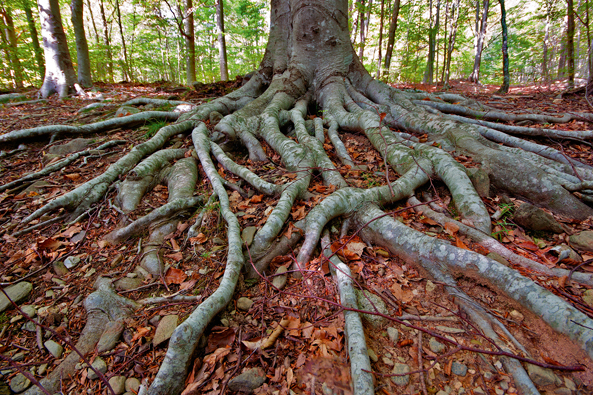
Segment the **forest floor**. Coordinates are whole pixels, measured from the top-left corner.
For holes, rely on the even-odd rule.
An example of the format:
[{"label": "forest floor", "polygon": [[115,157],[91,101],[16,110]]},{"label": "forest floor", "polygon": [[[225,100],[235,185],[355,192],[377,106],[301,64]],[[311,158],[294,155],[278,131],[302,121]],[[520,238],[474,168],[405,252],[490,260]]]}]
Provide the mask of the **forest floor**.
[{"label": "forest floor", "polygon": [[[319,274],[306,286],[291,277],[280,294],[264,281],[240,280],[233,301],[208,328],[187,384],[195,383],[195,393],[218,394],[232,378],[249,368],[261,368],[267,379],[256,393],[314,393],[324,384],[326,394],[350,394],[343,316],[337,304],[336,287],[322,259],[315,259]],[[27,213],[100,173],[132,147],[145,140],[161,125],[149,124],[133,130],[113,130],[106,136],[92,136],[91,148],[108,139],[121,139],[130,142],[84,159],[30,185],[0,193],[0,280],[5,287],[25,279],[34,285],[25,303],[43,325],[55,328],[60,336],[42,330],[42,342],[51,339],[63,345],[66,337],[74,344],[85,324],[84,298],[91,293],[96,277],[133,278],[132,270],[139,260],[141,237],[117,246],[106,245],[102,239],[119,224],[120,215],[111,205],[115,190],[80,223],[48,225],[18,237],[11,236]],[[340,254],[354,274],[358,287],[373,293],[384,302],[387,316],[420,315],[428,319],[411,321],[416,329],[379,319],[365,326],[373,370],[385,376],[376,375],[376,394],[415,394],[424,392],[437,395],[517,393],[511,378],[505,373],[497,356],[458,350],[433,338],[434,332],[452,337],[460,344],[487,350],[491,345],[458,311],[439,283],[430,281],[419,269],[396,258],[380,247],[367,247],[353,234],[340,242],[347,246]],[[186,241],[184,232],[194,219],[187,216],[161,247],[167,269],[162,278],[119,293],[131,299],[179,294],[203,295],[203,300],[215,290],[224,269],[227,243],[224,222],[216,210],[208,212],[199,236]],[[165,355],[167,341],[155,346],[152,342],[162,317],[175,315],[182,321],[197,304],[176,302],[145,307],[127,320],[123,335],[113,350],[89,358],[101,357],[107,364],[106,377],[120,376],[152,381]],[[538,361],[553,365],[579,365],[577,347],[527,313],[481,284],[460,281],[460,286],[503,322]],[[569,234],[592,227],[590,223],[563,223],[567,232],[558,234],[523,229],[512,221],[512,209],[521,202],[497,194],[484,200],[491,214],[507,207],[501,218],[493,221],[494,234],[511,250],[552,267],[570,268],[593,258],[593,252],[558,262],[556,246],[567,245]],[[451,91],[475,98],[493,107],[508,111],[560,112],[591,112],[582,95],[559,98],[556,87],[525,86],[512,88],[508,95],[497,95],[494,88],[455,80]],[[22,312],[10,306],[0,314],[0,352],[39,379],[54,368],[70,350],[56,358],[37,340],[35,325],[23,318]],[[85,113],[76,112],[93,101],[75,98],[64,100],[50,98],[48,102],[0,107],[0,133],[49,124],[83,124],[112,117],[117,107]],[[241,81],[201,86],[198,91],[161,84],[98,84],[94,95],[120,103],[139,96],[191,101],[198,104],[237,88]],[[49,154],[50,148],[68,141],[32,142],[23,147],[1,147],[6,153],[0,155],[0,186],[57,160],[61,155]],[[376,186],[386,183],[379,166],[380,158],[363,136],[350,133],[344,141],[352,157],[371,163],[366,170],[342,171],[349,183],[359,187]],[[276,202],[274,198],[250,192],[247,197],[231,192],[231,208],[238,216],[242,229],[261,226]],[[593,372],[557,372],[537,380],[538,388],[551,394],[593,394]],[[393,209],[401,221],[415,228],[486,255],[484,248],[402,205]],[[538,276],[523,269],[523,273],[593,317],[593,306],[581,298],[584,288],[561,279]],[[104,382],[87,377],[87,369],[80,369],[74,377],[63,379],[64,394],[108,394]],[[593,164],[593,149],[585,142],[538,140],[584,162]],[[291,214],[293,222],[302,219],[311,207],[333,191],[317,180],[309,190],[312,197],[295,205]],[[236,157],[237,162],[248,166],[278,184],[298,175]],[[167,202],[167,186],[158,186],[131,215],[133,219]],[[395,364],[407,364],[412,371],[427,369],[423,374],[412,374],[409,383],[398,387],[389,376]],[[277,330],[282,319],[288,327],[269,348],[261,351],[258,341]],[[19,373],[5,361],[0,361],[0,387]],[[433,193],[447,206],[450,200],[443,185],[435,181]],[[590,129],[590,124],[574,121],[557,127],[579,130]],[[272,271],[294,259],[290,255],[273,259]],[[210,186],[202,172],[199,183],[200,193],[209,193]],[[61,263],[68,258],[77,265],[67,270]],[[193,144],[187,138],[179,143],[190,152]],[[593,272],[593,263],[583,265],[577,270]],[[472,158],[458,157],[459,162],[469,164]],[[290,224],[282,236],[296,231]],[[435,90],[431,87],[406,85],[418,89]]]}]

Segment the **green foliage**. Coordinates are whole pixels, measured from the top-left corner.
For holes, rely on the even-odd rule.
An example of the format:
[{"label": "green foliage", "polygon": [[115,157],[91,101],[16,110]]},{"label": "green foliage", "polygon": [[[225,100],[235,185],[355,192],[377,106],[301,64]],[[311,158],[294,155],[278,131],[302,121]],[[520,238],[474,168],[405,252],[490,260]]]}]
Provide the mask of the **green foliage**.
[{"label": "green foliage", "polygon": [[150,123],[149,123],[147,127],[147,131],[144,135],[143,138],[145,139],[149,139],[153,137],[162,127],[166,126],[167,122],[165,121],[155,121]]}]

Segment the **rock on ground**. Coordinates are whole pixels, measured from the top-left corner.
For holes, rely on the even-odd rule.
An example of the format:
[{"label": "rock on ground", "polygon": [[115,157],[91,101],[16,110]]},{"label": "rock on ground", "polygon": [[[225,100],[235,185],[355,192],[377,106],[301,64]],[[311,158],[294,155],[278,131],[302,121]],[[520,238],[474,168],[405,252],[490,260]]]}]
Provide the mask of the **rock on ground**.
[{"label": "rock on ground", "polygon": [[167,315],[161,319],[157,327],[153,340],[153,344],[155,347],[169,339],[172,335],[178,324],[179,319],[178,315]]},{"label": "rock on ground", "polygon": [[547,213],[541,209],[528,203],[522,203],[517,209],[512,220],[516,223],[526,228],[533,230],[550,231],[556,233],[563,233],[564,230],[560,224],[555,220],[553,216]]},{"label": "rock on ground", "polygon": [[228,387],[231,391],[244,392],[250,393],[254,390],[259,387],[264,383],[266,378],[264,373],[261,368],[252,368],[247,370],[238,376],[230,380],[228,384]]},{"label": "rock on ground", "polygon": [[109,383],[113,390],[115,394],[116,395],[120,395],[124,393],[125,391],[125,387],[126,377],[124,376],[115,376],[109,379]]},{"label": "rock on ground", "polygon": [[[382,299],[370,292],[366,291],[355,290],[357,298],[357,302],[359,309],[372,312],[377,312],[385,315],[389,314],[387,310],[386,306]],[[386,320],[386,319],[378,315],[370,314],[362,314],[362,317],[372,325],[372,326],[377,327],[381,326]]]},{"label": "rock on ground", "polygon": [[27,389],[31,384],[30,380],[26,378],[23,374],[20,373],[13,377],[10,382],[10,386],[11,390],[15,393],[20,393]]},{"label": "rock on ground", "polygon": [[[391,377],[392,381],[397,385],[401,386],[406,385],[408,384],[410,380],[410,376],[409,375],[405,375],[403,376],[395,376]],[[392,372],[394,374],[401,374],[410,372],[410,368],[407,364],[397,363],[396,363]]]},{"label": "rock on ground", "polygon": [[17,303],[27,297],[32,290],[33,286],[30,282],[23,282],[25,281],[6,287],[4,290],[10,299],[10,301],[4,293],[0,293],[0,312],[5,310],[12,305],[11,300],[16,303]]},{"label": "rock on ground", "polygon": [[576,249],[584,251],[593,252],[593,231],[585,231],[569,236],[569,244]]},{"label": "rock on ground", "polygon": [[[91,364],[93,368],[103,374],[107,371],[107,366],[105,362],[102,358],[98,357],[92,362],[94,363]],[[95,372],[93,369],[89,368],[88,371],[87,377],[91,380],[97,379],[99,377]]]}]

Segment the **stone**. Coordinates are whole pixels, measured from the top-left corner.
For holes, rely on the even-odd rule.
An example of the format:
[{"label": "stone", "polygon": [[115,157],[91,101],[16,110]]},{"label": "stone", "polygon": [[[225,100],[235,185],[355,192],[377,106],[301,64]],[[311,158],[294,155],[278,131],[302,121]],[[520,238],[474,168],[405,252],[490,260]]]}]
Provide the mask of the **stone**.
[{"label": "stone", "polygon": [[551,370],[540,367],[536,365],[528,364],[527,369],[528,374],[531,379],[536,386],[540,387],[544,387],[548,385],[554,384],[556,381],[556,376]]},{"label": "stone", "polygon": [[478,167],[474,168],[469,168],[465,170],[476,191],[480,197],[485,198],[489,197],[490,193],[490,180],[487,172]]},{"label": "stone", "polygon": [[241,236],[244,243],[248,246],[250,246],[253,241],[255,234],[257,231],[257,227],[251,226],[252,227],[247,227],[243,229]]},{"label": "stone", "polygon": [[[107,366],[105,362],[102,358],[98,357],[92,362],[91,366],[94,368],[94,369],[103,374],[107,371]],[[89,368],[88,367],[87,376],[90,380],[94,380],[98,378],[99,377],[95,372],[93,369]]]},{"label": "stone", "polygon": [[390,359],[386,357],[383,357],[382,359],[383,363],[384,363],[388,366],[394,366],[394,362]]},{"label": "stone", "polygon": [[[392,376],[391,379],[392,380],[394,384],[401,386],[406,385],[408,384],[410,380],[410,376],[409,375],[405,375],[403,376]],[[410,372],[410,367],[406,364],[400,363],[396,363],[392,371],[393,374],[401,374]]]},{"label": "stone", "polygon": [[533,230],[550,231],[556,233],[563,233],[564,231],[563,227],[555,220],[553,216],[547,213],[541,209],[528,203],[522,203],[516,210],[513,217],[513,221],[522,227]]},{"label": "stone", "polygon": [[0,312],[4,311],[10,306],[12,306],[11,299],[15,304],[26,298],[32,290],[32,283],[23,281],[16,284],[4,288],[4,290],[10,299],[8,299],[4,293],[0,293]]},{"label": "stone", "polygon": [[397,343],[399,338],[399,332],[396,328],[390,327],[389,328],[388,326],[387,331],[388,336],[393,343]]},{"label": "stone", "polygon": [[172,335],[178,324],[179,319],[178,315],[167,315],[162,318],[159,323],[156,330],[155,335],[153,339],[153,343],[154,347],[155,347],[169,339]]},{"label": "stone", "polygon": [[57,276],[61,277],[66,276],[69,272],[69,271],[66,267],[63,261],[56,261],[52,264],[54,272]]},{"label": "stone", "polygon": [[438,353],[442,353],[446,348],[446,346],[438,341],[433,337],[431,337],[429,341],[429,347],[431,351],[438,354]]},{"label": "stone", "polygon": [[287,282],[287,275],[285,274],[288,270],[286,266],[280,266],[276,271],[272,281],[272,285],[277,288],[282,290],[285,286]]},{"label": "stone", "polygon": [[34,322],[28,321],[22,326],[22,330],[23,329],[29,332],[36,332],[36,325]]},{"label": "stone", "polygon": [[237,300],[237,308],[244,311],[248,311],[250,309],[254,302],[250,299],[246,297],[242,297]]},{"label": "stone", "polygon": [[22,373],[19,373],[11,379],[10,384],[10,389],[15,393],[20,393],[27,389],[31,384],[30,380],[25,377]]},{"label": "stone", "polygon": [[60,158],[62,156],[55,154],[46,154],[42,157],[41,162],[44,166],[45,166],[50,163],[52,163],[55,159],[57,162],[56,158]]},{"label": "stone", "polygon": [[42,376],[43,375],[44,375],[47,370],[49,364],[45,363],[41,365],[40,365],[38,369],[38,375]]},{"label": "stone", "polygon": [[48,154],[58,155],[62,156],[84,150],[85,149],[94,142],[94,139],[77,138],[72,140],[65,144],[51,146],[48,150]]},{"label": "stone", "polygon": [[486,394],[482,388],[480,387],[475,387],[473,390],[473,394],[476,395],[486,395]]},{"label": "stone", "polygon": [[554,391],[554,395],[572,395],[572,391],[569,389],[565,387],[560,387],[562,388],[558,388]]},{"label": "stone", "polygon": [[228,383],[228,387],[231,391],[251,393],[252,391],[261,386],[265,382],[266,378],[265,374],[261,368],[251,368],[230,380]]},{"label": "stone", "polygon": [[510,265],[509,261],[497,253],[495,252],[491,252],[487,254],[486,257],[491,259],[504,265],[505,266],[510,267]]},{"label": "stone", "polygon": [[124,327],[122,321],[111,321],[107,323],[103,333],[100,338],[97,344],[97,352],[101,353],[112,350],[116,345],[123,331]]},{"label": "stone", "polygon": [[571,235],[569,238],[569,242],[572,247],[578,250],[584,251],[593,252],[593,231],[584,231]]},{"label": "stone", "polygon": [[18,362],[23,361],[25,357],[25,352],[20,352],[16,354],[12,357],[12,359],[13,361]]},{"label": "stone", "polygon": [[142,285],[143,281],[140,277],[134,278],[125,277],[120,279],[115,282],[115,288],[118,290],[128,291],[129,290],[135,289]]},{"label": "stone", "polygon": [[467,366],[463,364],[456,361],[455,360],[452,364],[451,368],[451,372],[458,376],[465,377],[467,373]]},{"label": "stone", "polygon": [[128,392],[137,393],[139,389],[141,384],[139,379],[134,377],[130,377],[125,380],[125,388],[126,392]]},{"label": "stone", "polygon": [[125,391],[125,385],[126,377],[124,376],[114,376],[109,379],[109,383],[115,394],[116,395],[120,395],[124,393]]},{"label": "stone", "polygon": [[426,283],[425,289],[427,293],[429,293],[433,292],[436,288],[436,286],[432,281],[428,280]]},{"label": "stone", "polygon": [[372,362],[376,363],[377,361],[378,363],[378,357],[374,351],[373,349],[369,348],[367,349],[367,353]]},{"label": "stone", "polygon": [[120,117],[122,117],[132,115],[140,112],[140,110],[134,107],[130,106],[123,106],[119,108],[118,109],[114,116],[115,118]]},{"label": "stone", "polygon": [[56,358],[60,358],[62,355],[63,351],[63,347],[59,344],[52,340],[47,340],[44,344],[45,348]]},{"label": "stone", "polygon": [[558,259],[556,263],[557,264],[562,261],[567,260],[566,263],[578,264],[578,263],[582,262],[582,257],[566,244],[561,244],[555,246],[548,251],[558,255]]},{"label": "stone", "polygon": [[567,377],[564,378],[564,383],[565,387],[566,387],[572,391],[576,391],[576,386],[574,382],[575,381],[573,381]]},{"label": "stone", "polygon": [[68,256],[64,261],[64,265],[67,269],[71,269],[75,267],[79,264],[81,260],[79,257],[75,256]]},{"label": "stone", "polygon": [[[374,312],[376,307],[378,313],[388,315],[389,313],[385,304],[381,298],[372,293],[368,291],[361,291],[356,288],[357,303],[360,310]],[[362,314],[362,318],[370,324],[375,327],[379,327],[384,324],[387,320],[381,316],[370,314]]]},{"label": "stone", "polygon": [[450,395],[446,392],[447,391],[442,390],[438,391],[436,395]]},{"label": "stone", "polygon": [[27,187],[23,192],[24,194],[28,195],[31,193],[41,194],[44,193],[43,188],[49,187],[53,187],[54,185],[49,183],[45,181],[37,181]]},{"label": "stone", "polygon": [[159,322],[162,317],[161,316],[157,314],[149,320],[149,323],[154,326],[157,326]]},{"label": "stone", "polygon": [[516,310],[512,310],[510,313],[510,315],[515,321],[522,322],[524,319],[524,315],[518,311]]}]

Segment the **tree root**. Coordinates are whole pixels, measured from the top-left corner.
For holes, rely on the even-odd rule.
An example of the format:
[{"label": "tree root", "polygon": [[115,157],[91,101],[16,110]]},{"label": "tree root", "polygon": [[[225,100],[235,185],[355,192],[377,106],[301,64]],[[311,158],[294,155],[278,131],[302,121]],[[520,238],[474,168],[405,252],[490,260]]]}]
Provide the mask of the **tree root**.
[{"label": "tree root", "polygon": [[[83,355],[88,354],[94,350],[96,345],[99,341],[107,326],[112,323],[121,322],[140,306],[134,302],[115,294],[112,288],[109,280],[100,277],[95,284],[96,291],[89,295],[85,301],[85,308],[87,312],[87,321],[78,341],[75,346],[78,351]],[[75,371],[76,364],[80,362],[80,356],[75,352],[71,352],[48,376],[40,381],[41,385],[52,394],[59,391],[63,379],[72,375]],[[26,395],[36,395],[44,393],[38,388],[34,387],[23,393]]]},{"label": "tree root", "polygon": [[[454,224],[459,228],[459,232],[469,237],[487,249],[500,255],[511,262],[533,271],[553,277],[567,277],[571,271],[559,268],[550,268],[540,263],[524,257],[513,252],[493,238],[488,235],[458,221],[436,212],[427,206],[422,204],[417,198],[411,197],[408,201],[410,205],[415,206],[416,211],[439,223],[443,227],[448,223]],[[593,286],[593,275],[579,272],[572,273],[572,279],[576,282],[587,285]]]},{"label": "tree root", "polygon": [[0,136],[0,144],[5,143],[11,143],[43,137],[50,137],[55,138],[55,136],[65,134],[77,135],[98,133],[125,127],[129,128],[143,124],[151,120],[163,120],[174,121],[178,119],[181,114],[173,112],[151,111],[147,111],[127,116],[115,118],[87,125],[78,126],[60,125],[43,126],[29,129],[18,130],[7,133]]},{"label": "tree root", "polygon": [[554,329],[573,340],[593,359],[593,341],[587,328],[593,327],[593,321],[563,300],[511,269],[495,261],[473,252],[456,248],[441,240],[432,238],[407,227],[389,217],[382,216],[383,212],[371,204],[360,210],[356,217],[358,225],[366,226],[361,232],[364,238],[387,248],[394,254],[407,261],[417,263],[430,273],[433,267],[442,270],[473,278],[483,283],[485,281],[541,318]]},{"label": "tree root", "polygon": [[[371,368],[362,321],[358,312],[345,310],[344,314],[346,343],[350,360],[353,393],[357,395],[374,394],[373,376],[370,374]],[[348,309],[357,309],[357,300],[352,283],[350,269],[331,251],[329,235],[326,230],[326,233],[322,239],[322,247],[324,255],[331,261],[330,268],[333,276],[338,288],[341,305]]]}]

